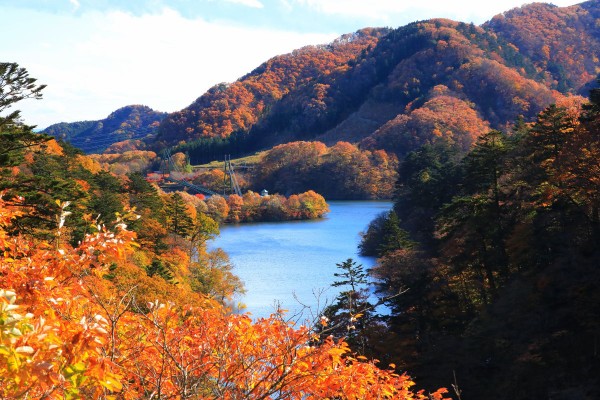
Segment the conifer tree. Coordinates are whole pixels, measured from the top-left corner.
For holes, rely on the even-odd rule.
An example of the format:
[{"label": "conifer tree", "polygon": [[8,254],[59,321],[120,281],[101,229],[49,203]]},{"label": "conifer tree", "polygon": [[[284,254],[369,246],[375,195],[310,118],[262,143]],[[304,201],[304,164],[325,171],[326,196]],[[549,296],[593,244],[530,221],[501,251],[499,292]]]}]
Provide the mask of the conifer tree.
[{"label": "conifer tree", "polygon": [[153,260],[151,264],[146,267],[146,273],[150,278],[156,275],[159,276],[169,283],[173,283],[174,278],[172,272],[164,265],[162,261],[158,260]]},{"label": "conifer tree", "polygon": [[367,275],[362,265],[350,258],[345,261],[336,265],[341,272],[334,273],[335,277],[340,279],[333,282],[331,286],[343,288],[332,304],[323,310],[323,316],[327,322],[323,332],[336,338],[344,338],[353,349],[364,354],[366,350],[368,340],[365,330],[371,321],[374,307],[369,301],[369,295]]},{"label": "conifer tree", "polygon": [[378,255],[383,256],[392,251],[400,249],[411,249],[415,244],[409,239],[409,233],[400,227],[400,221],[397,215],[394,211],[390,211],[381,229],[381,242],[377,249]]},{"label": "conifer tree", "polygon": [[178,192],[171,195],[166,207],[167,221],[167,227],[168,231],[182,237],[187,237],[189,234],[192,227],[192,219],[189,215],[186,209],[186,205],[182,197]]},{"label": "conifer tree", "polygon": [[51,138],[46,135],[41,135],[33,132],[34,126],[28,126],[21,122],[19,110],[10,111],[6,116],[1,114],[13,107],[15,103],[25,99],[41,99],[42,95],[42,91],[47,85],[36,85],[36,79],[29,77],[28,71],[14,63],[1,62],[0,65],[0,167],[12,166],[18,164],[22,156],[22,150],[38,145]]}]

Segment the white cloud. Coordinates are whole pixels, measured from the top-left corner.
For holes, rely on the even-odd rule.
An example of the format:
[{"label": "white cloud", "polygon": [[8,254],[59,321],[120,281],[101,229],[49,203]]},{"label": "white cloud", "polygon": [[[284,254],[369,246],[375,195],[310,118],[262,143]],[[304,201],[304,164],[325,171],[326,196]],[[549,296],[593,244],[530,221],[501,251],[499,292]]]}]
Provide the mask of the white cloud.
[{"label": "white cloud", "polygon": [[[516,0],[502,0],[492,1],[470,0],[457,0],[453,1],[443,0],[428,0],[424,1],[402,0],[368,0],[368,6],[364,0],[290,0],[298,4],[306,6],[318,12],[331,15],[354,18],[368,19],[385,23],[392,23],[394,27],[399,19],[424,19],[436,17],[445,17],[467,22],[481,23],[497,14],[532,1]],[[577,0],[552,0],[553,4],[563,6],[577,3]]]},{"label": "white cloud", "polygon": [[80,16],[59,16],[47,14],[23,15],[32,22],[18,47],[0,43],[0,51],[6,60],[15,60],[40,82],[48,85],[42,101],[25,101],[19,104],[26,123],[35,124],[42,128],[52,123],[103,118],[116,109],[129,104],[144,104],[158,110],[171,112],[184,108],[216,83],[234,81],[273,56],[291,51],[308,44],[326,43],[334,39],[337,34],[304,34],[239,26],[223,22],[210,22],[200,19],[187,19],[171,9],[163,9],[159,14],[136,16],[123,12],[85,13]]},{"label": "white cloud", "polygon": [[78,0],[69,0],[69,3],[73,5],[74,9],[77,10],[80,6],[80,4]]},{"label": "white cloud", "polygon": [[226,2],[243,5],[248,7],[255,8],[264,8],[264,6],[260,1],[256,0],[225,0]]}]

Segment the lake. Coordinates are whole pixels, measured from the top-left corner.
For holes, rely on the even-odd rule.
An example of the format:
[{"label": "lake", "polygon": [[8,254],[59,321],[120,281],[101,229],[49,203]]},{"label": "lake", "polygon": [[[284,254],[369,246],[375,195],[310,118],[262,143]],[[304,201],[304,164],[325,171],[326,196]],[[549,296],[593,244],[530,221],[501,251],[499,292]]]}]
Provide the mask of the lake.
[{"label": "lake", "polygon": [[[289,310],[288,316],[296,320],[315,317],[320,310],[334,299],[342,288],[332,288],[330,284],[336,280],[334,273],[341,271],[335,265],[351,258],[366,268],[373,266],[375,258],[358,256],[357,246],[360,241],[359,232],[367,230],[368,223],[379,214],[391,209],[393,203],[385,201],[333,201],[328,203],[331,211],[323,218],[318,220],[228,225],[221,228],[221,235],[210,244],[209,248],[221,247],[228,253],[235,267],[233,272],[241,278],[245,285],[247,293],[239,300],[247,306],[246,311],[250,312],[253,318],[267,317],[276,310],[277,306]],[[293,317],[300,313],[302,318]]]}]

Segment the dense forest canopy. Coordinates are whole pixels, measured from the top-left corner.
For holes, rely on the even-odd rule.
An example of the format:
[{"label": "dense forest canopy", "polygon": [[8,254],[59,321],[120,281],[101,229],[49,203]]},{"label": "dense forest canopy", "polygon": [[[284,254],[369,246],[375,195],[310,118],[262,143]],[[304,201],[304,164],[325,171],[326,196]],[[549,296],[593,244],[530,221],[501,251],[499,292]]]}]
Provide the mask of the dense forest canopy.
[{"label": "dense forest canopy", "polygon": [[[400,165],[393,211],[374,220],[364,235],[360,251],[380,257],[372,272],[381,296],[389,297],[390,315],[375,320],[361,332],[363,343],[379,359],[391,360],[416,373],[427,384],[455,381],[467,398],[523,399],[536,398],[596,398],[600,393],[600,363],[595,349],[600,286],[600,161],[599,90],[595,88],[579,116],[563,106],[552,105],[541,112],[532,124],[519,123],[510,133],[491,130],[480,136],[465,157],[445,143],[427,144],[408,154]],[[381,333],[382,322],[387,328]]]}]

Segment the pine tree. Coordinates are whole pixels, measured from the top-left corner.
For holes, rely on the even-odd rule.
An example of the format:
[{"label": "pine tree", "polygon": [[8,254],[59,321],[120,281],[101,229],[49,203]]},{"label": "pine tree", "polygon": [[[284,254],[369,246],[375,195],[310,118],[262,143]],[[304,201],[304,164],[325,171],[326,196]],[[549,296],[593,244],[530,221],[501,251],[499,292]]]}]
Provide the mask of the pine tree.
[{"label": "pine tree", "polygon": [[174,276],[168,268],[164,265],[162,261],[158,260],[153,260],[151,264],[146,267],[146,272],[149,277],[152,277],[156,275],[159,276],[169,283],[173,283]]},{"label": "pine tree", "polygon": [[135,208],[140,212],[147,210],[154,218],[159,219],[162,213],[163,204],[156,187],[146,181],[143,175],[139,173],[132,173],[128,175],[129,181],[127,185],[127,192],[129,193],[130,201],[130,205]]},{"label": "pine tree", "polygon": [[39,145],[51,138],[46,135],[41,135],[33,132],[34,126],[29,126],[22,123],[20,119],[20,110],[13,111],[4,116],[1,114],[13,107],[14,104],[25,99],[41,99],[42,95],[41,92],[47,85],[36,85],[36,79],[30,77],[26,69],[20,67],[15,63],[0,63],[0,167],[4,167],[16,165],[21,161],[24,149]]},{"label": "pine tree", "polygon": [[367,275],[362,265],[350,258],[345,261],[336,265],[342,272],[334,273],[335,278],[342,278],[334,282],[331,286],[344,288],[336,298],[336,302],[324,309],[323,314],[324,321],[327,321],[321,333],[332,336],[339,339],[344,338],[353,349],[364,354],[368,343],[368,339],[365,330],[371,322],[374,307],[368,300],[369,295]]},{"label": "pine tree", "polygon": [[167,230],[170,232],[183,237],[187,237],[190,233],[192,226],[192,219],[189,215],[186,209],[186,205],[182,197],[178,192],[171,195],[166,207],[167,221]]},{"label": "pine tree", "polygon": [[385,221],[381,230],[381,242],[377,249],[378,256],[383,256],[395,250],[404,249],[409,249],[414,247],[414,243],[410,240],[408,232],[400,227],[400,221],[397,215],[394,211],[390,211]]}]

